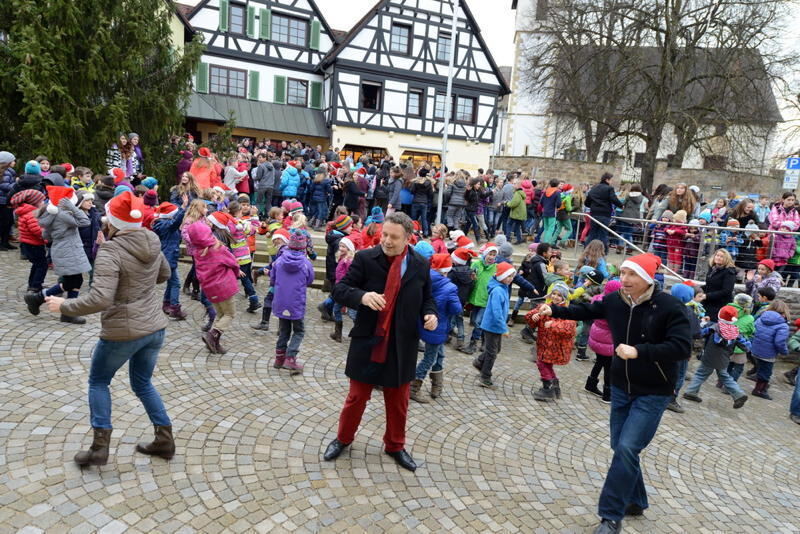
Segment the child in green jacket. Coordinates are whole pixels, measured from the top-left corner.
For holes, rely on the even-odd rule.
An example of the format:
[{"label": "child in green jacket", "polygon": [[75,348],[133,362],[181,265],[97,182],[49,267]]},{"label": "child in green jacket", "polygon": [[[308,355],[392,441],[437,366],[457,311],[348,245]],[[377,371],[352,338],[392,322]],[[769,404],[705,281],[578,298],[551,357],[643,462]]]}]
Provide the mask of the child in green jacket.
[{"label": "child in green jacket", "polygon": [[472,262],[471,267],[475,274],[475,284],[467,302],[472,308],[470,314],[470,323],[473,329],[468,346],[461,351],[472,356],[476,351],[478,340],[481,340],[481,352],[483,348],[483,338],[480,326],[488,300],[488,286],[497,269],[496,260],[499,250],[495,243],[489,242],[481,249],[480,256]]}]

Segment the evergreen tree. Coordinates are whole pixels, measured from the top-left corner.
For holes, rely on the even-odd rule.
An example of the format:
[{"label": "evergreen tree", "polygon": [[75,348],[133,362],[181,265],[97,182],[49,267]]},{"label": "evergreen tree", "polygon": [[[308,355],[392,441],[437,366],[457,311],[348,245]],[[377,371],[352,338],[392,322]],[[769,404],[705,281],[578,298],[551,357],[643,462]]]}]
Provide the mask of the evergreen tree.
[{"label": "evergreen tree", "polygon": [[183,113],[190,90],[190,79],[203,50],[198,37],[186,44],[181,55],[173,48],[170,22],[175,9],[172,2],[163,0],[49,0],[45,1],[1,0],[0,5],[0,30],[7,35],[7,42],[0,42],[0,147],[14,151],[20,159],[46,153],[53,162],[68,161],[92,167],[96,172],[105,172],[106,151],[121,133],[138,132],[148,167],[156,166],[170,135],[181,129]]}]

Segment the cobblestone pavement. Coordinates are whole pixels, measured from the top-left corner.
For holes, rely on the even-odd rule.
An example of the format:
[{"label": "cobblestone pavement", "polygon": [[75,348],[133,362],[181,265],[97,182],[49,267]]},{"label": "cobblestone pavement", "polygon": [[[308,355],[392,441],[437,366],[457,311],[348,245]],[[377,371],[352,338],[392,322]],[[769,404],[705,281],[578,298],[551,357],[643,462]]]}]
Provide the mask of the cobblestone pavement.
[{"label": "cobblestone pavement", "polygon": [[[198,333],[203,317],[200,305],[189,300],[190,319],[170,326],[154,380],[174,422],[178,453],[170,463],[134,453],[136,442],[150,439],[152,429],[123,372],[112,385],[114,431],[109,465],[80,471],[71,457],[90,443],[86,389],[88,360],[98,332],[99,317],[90,317],[86,327],[62,324],[48,312],[32,318],[21,302],[29,265],[9,252],[0,254],[0,292],[5,303],[0,322],[0,532],[287,532],[589,532],[596,523],[596,502],[609,461],[607,407],[580,389],[591,364],[575,362],[559,370],[565,397],[555,404],[540,404],[531,399],[538,380],[528,347],[518,340],[519,325],[504,346],[495,368],[496,390],[478,388],[470,357],[448,350],[444,396],[430,405],[410,404],[407,446],[421,466],[415,474],[403,471],[380,450],[384,419],[380,393],[376,391],[354,445],[335,464],[320,461],[324,447],[333,436],[347,384],[343,371],[346,346],[329,341],[330,326],[311,312],[301,353],[306,373],[294,378],[269,366],[276,334],[251,331],[257,316],[239,312],[236,331],[226,336],[227,356],[208,355]],[[625,533],[798,532],[800,495],[797,466],[799,427],[788,420],[789,387],[775,379],[773,402],[752,398],[742,410],[732,411],[730,399],[708,384],[703,390],[704,403],[688,405],[684,416],[667,412],[658,434],[642,459],[652,504],[645,517],[625,521]],[[323,294],[311,290],[310,311]]]}]

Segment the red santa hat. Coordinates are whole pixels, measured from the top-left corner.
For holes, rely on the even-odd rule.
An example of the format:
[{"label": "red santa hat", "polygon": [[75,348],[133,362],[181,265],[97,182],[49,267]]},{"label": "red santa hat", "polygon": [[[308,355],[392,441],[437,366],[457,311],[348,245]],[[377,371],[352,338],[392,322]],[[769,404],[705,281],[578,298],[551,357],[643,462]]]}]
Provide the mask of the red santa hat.
[{"label": "red santa hat", "polygon": [[456,244],[457,247],[462,248],[470,248],[468,249],[474,248],[474,243],[468,238],[464,235],[462,235],[455,240]]},{"label": "red santa hat", "polygon": [[328,165],[334,169],[338,170],[339,169],[343,166],[342,165],[340,162],[333,161],[335,162],[328,162]]},{"label": "red santa hat", "polygon": [[163,202],[156,208],[156,212],[159,219],[171,218],[176,215],[178,211],[178,207],[176,205],[169,202]]},{"label": "red santa hat", "polygon": [[465,265],[467,264],[478,255],[472,249],[461,247],[463,248],[456,248],[451,255],[452,260],[455,265]]},{"label": "red santa hat", "polygon": [[453,230],[449,232],[450,241],[451,240],[456,242],[458,238],[462,236],[465,236],[464,232],[460,230]]},{"label": "red santa hat", "polygon": [[285,244],[288,244],[290,237],[289,233],[286,229],[280,228],[273,232],[271,238],[272,240],[279,239],[283,240]]},{"label": "red santa hat", "polygon": [[45,210],[49,213],[54,214],[58,213],[58,205],[61,199],[66,198],[70,200],[73,204],[77,206],[78,198],[74,189],[70,187],[62,186],[47,186],[46,188],[48,197],[50,202]]},{"label": "red santa hat", "polygon": [[143,200],[129,191],[125,191],[120,194],[112,198],[106,205],[106,221],[111,225],[119,230],[136,229],[142,227],[144,207]]},{"label": "red santa hat", "polygon": [[363,176],[367,174],[367,172],[366,168],[362,167],[358,169],[357,169],[354,174],[359,175],[359,174]]},{"label": "red santa hat", "polygon": [[61,166],[64,167],[67,173],[73,173],[74,171],[74,166],[70,163],[62,163]]},{"label": "red santa hat", "polygon": [[345,237],[340,240],[340,244],[341,244],[347,247],[351,252],[355,252],[355,245],[352,240],[346,237]]},{"label": "red santa hat", "polygon": [[121,181],[125,180],[126,176],[124,170],[120,168],[113,168],[111,171],[111,175],[113,176],[115,185],[119,184]]},{"label": "red santa hat", "polygon": [[646,253],[630,257],[621,263],[620,269],[625,268],[631,269],[636,274],[643,279],[649,284],[653,285],[656,272],[661,265],[661,258],[651,253]]},{"label": "red santa hat", "polygon": [[489,242],[487,243],[481,247],[480,252],[483,256],[487,255],[493,251],[497,253],[499,253],[499,249],[497,245],[493,242]]},{"label": "red santa hat", "polygon": [[431,269],[436,270],[442,273],[446,273],[452,270],[453,262],[450,255],[445,253],[436,253],[431,258]]},{"label": "red santa hat", "polygon": [[217,211],[207,216],[207,220],[214,226],[220,229],[230,231],[229,225],[235,225],[235,220],[230,214],[223,212]]},{"label": "red santa hat", "polygon": [[573,191],[574,187],[570,184],[564,184],[561,190],[563,193],[567,193]]},{"label": "red santa hat", "polygon": [[726,305],[719,310],[718,316],[719,320],[728,322],[729,323],[735,323],[738,319],[738,311],[734,306]]},{"label": "red santa hat", "polygon": [[200,157],[209,158],[211,157],[211,152],[209,148],[205,147],[201,147],[198,151],[198,154]]},{"label": "red santa hat", "polygon": [[515,275],[516,271],[512,265],[508,263],[499,263],[496,268],[495,277],[499,282],[509,277]]}]

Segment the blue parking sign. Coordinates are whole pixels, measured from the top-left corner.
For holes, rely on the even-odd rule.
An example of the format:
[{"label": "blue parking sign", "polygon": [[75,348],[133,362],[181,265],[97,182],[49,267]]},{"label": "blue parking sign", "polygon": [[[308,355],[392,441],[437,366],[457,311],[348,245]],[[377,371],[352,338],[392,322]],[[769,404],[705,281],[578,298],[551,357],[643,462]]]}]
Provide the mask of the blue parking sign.
[{"label": "blue parking sign", "polygon": [[787,170],[791,170],[800,169],[800,156],[793,156],[787,158],[786,167]]}]

